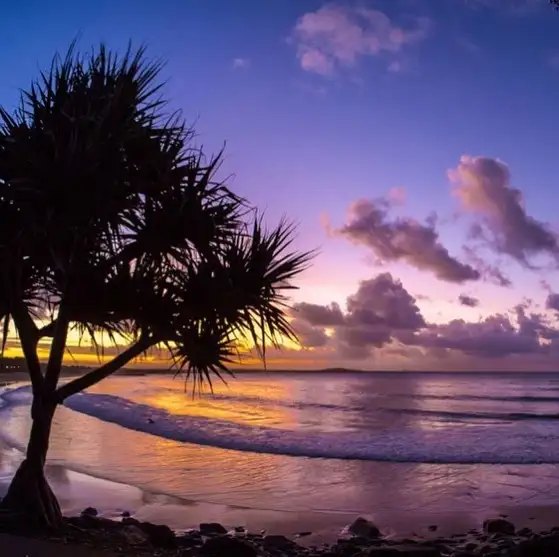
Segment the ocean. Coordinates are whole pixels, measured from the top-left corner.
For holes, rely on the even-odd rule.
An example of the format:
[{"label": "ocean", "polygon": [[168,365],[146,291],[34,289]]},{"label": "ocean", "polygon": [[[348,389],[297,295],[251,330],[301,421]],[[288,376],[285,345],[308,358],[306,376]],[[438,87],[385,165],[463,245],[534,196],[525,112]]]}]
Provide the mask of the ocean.
[{"label": "ocean", "polygon": [[[225,385],[215,382],[213,391],[192,396],[191,386],[169,376],[147,375],[112,377],[89,391],[71,398],[57,413],[49,455],[52,469],[73,471],[173,498],[177,501],[195,502],[261,512],[316,513],[377,516],[419,512],[430,514],[483,512],[513,505],[534,506],[557,505],[559,491],[559,375],[552,374],[332,373],[242,373]],[[29,388],[21,387],[6,389],[0,397],[0,434],[5,445],[22,450],[29,427]],[[3,466],[0,456],[0,485],[8,481],[9,467]]]}]

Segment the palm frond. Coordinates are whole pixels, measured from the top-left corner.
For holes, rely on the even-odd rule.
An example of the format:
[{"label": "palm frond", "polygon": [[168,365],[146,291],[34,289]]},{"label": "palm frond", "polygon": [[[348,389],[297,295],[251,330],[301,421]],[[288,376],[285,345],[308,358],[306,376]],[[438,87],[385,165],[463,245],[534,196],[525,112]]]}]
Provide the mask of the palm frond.
[{"label": "palm frond", "polygon": [[[19,107],[12,114],[0,106],[0,315],[4,321],[4,348],[8,323],[15,307],[25,306],[27,313],[40,321],[48,316],[52,323],[33,332],[36,338],[53,334],[60,307],[82,339],[88,339],[99,356],[103,357],[103,338],[112,344],[142,339],[141,350],[150,345],[168,345],[175,367],[198,382],[228,375],[231,364],[239,359],[239,340],[248,338],[265,361],[267,345],[280,347],[285,340],[297,338],[284,312],[293,281],[309,264],[313,253],[299,253],[293,246],[295,228],[285,220],[268,230],[262,217],[221,178],[222,151],[208,159],[194,143],[195,134],[178,113],[169,113],[159,77],[163,62],[147,60],[145,47],[134,51],[130,45],[121,56],[102,45],[83,56],[74,42],[65,56],[55,56],[50,67],[22,93]],[[94,377],[106,377],[107,369]]]}]

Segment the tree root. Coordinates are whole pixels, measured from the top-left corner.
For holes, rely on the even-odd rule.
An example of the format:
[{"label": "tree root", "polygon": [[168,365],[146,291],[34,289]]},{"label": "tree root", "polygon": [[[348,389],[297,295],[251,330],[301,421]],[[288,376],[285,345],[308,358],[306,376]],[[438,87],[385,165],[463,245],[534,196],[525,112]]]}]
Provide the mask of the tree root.
[{"label": "tree root", "polygon": [[57,498],[47,482],[42,466],[35,466],[27,460],[24,460],[14,476],[7,493],[0,503],[0,522],[6,524],[6,522],[15,527],[21,526],[25,528],[30,527],[49,530],[58,529],[62,526],[62,514]]}]

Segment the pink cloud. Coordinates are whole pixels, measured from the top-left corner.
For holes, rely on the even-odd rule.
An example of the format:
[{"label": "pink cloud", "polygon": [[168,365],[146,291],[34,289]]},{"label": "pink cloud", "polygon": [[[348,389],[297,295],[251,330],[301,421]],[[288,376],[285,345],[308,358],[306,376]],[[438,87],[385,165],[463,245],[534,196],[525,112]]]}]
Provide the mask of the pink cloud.
[{"label": "pink cloud", "polygon": [[509,256],[525,266],[529,267],[531,258],[536,255],[547,255],[552,257],[555,261],[559,260],[559,240],[546,223],[537,220],[527,213],[521,191],[511,186],[511,176],[508,166],[502,161],[486,157],[474,157],[463,155],[456,169],[449,171],[449,176],[455,185],[454,192],[465,212],[474,215],[476,219],[471,228],[471,237],[484,241],[494,252]]},{"label": "pink cloud", "polygon": [[[327,4],[315,11],[307,13],[300,17],[295,26],[292,37],[297,46],[297,55],[303,70],[324,75],[332,75],[337,69],[353,67],[361,57],[386,55],[393,58],[408,45],[422,41],[427,37],[432,25],[431,21],[426,17],[414,18],[412,26],[405,28],[395,25],[386,14],[380,11],[367,8],[352,8],[339,4]],[[398,62],[392,59],[388,64],[394,72]]]},{"label": "pink cloud", "polygon": [[348,222],[335,232],[355,244],[367,247],[379,260],[389,262],[402,261],[418,269],[430,272],[440,279],[448,282],[461,283],[482,278],[480,272],[472,266],[453,257],[441,242],[436,226],[436,216],[432,216],[425,224],[411,218],[391,217],[389,211],[394,202],[384,199],[378,200],[358,200],[350,206]]},{"label": "pink cloud", "polygon": [[[396,351],[403,355],[410,351],[418,359],[418,348],[426,359],[477,358],[481,361],[501,359],[509,365],[512,359],[520,357],[539,359],[539,364],[545,364],[546,359],[555,359],[559,351],[559,330],[556,322],[544,313],[528,312],[529,303],[517,304],[510,312],[493,314],[475,322],[457,318],[445,323],[430,323],[425,320],[414,298],[398,280],[388,273],[382,273],[374,278],[360,282],[356,292],[347,298],[345,312],[336,304],[325,306],[313,304],[300,304],[294,308],[294,314],[303,334],[303,338],[309,338],[311,347],[325,348],[334,357],[370,361],[373,356]],[[462,294],[459,301],[464,305],[476,307],[479,300]],[[550,294],[546,306],[552,310],[559,306],[557,295]],[[325,330],[327,326],[334,331],[332,335],[326,335]]]}]

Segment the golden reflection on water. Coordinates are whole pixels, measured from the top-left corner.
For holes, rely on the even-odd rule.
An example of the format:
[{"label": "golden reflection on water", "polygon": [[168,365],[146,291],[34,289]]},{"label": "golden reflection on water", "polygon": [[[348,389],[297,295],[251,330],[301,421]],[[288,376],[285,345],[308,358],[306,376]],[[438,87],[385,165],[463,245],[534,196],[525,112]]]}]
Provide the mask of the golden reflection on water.
[{"label": "golden reflection on water", "polygon": [[[262,383],[250,384],[240,383],[240,388],[232,391],[226,386],[214,387],[214,393],[207,392],[192,396],[191,392],[170,391],[144,395],[135,401],[162,409],[174,415],[180,415],[222,420],[250,425],[261,425],[271,427],[277,426],[288,427],[294,424],[296,420],[289,408],[270,404],[262,404],[261,401],[272,396],[277,402],[292,396],[287,387],[271,389],[270,386]],[[235,396],[234,406],[229,398],[220,398],[220,395]]]}]

